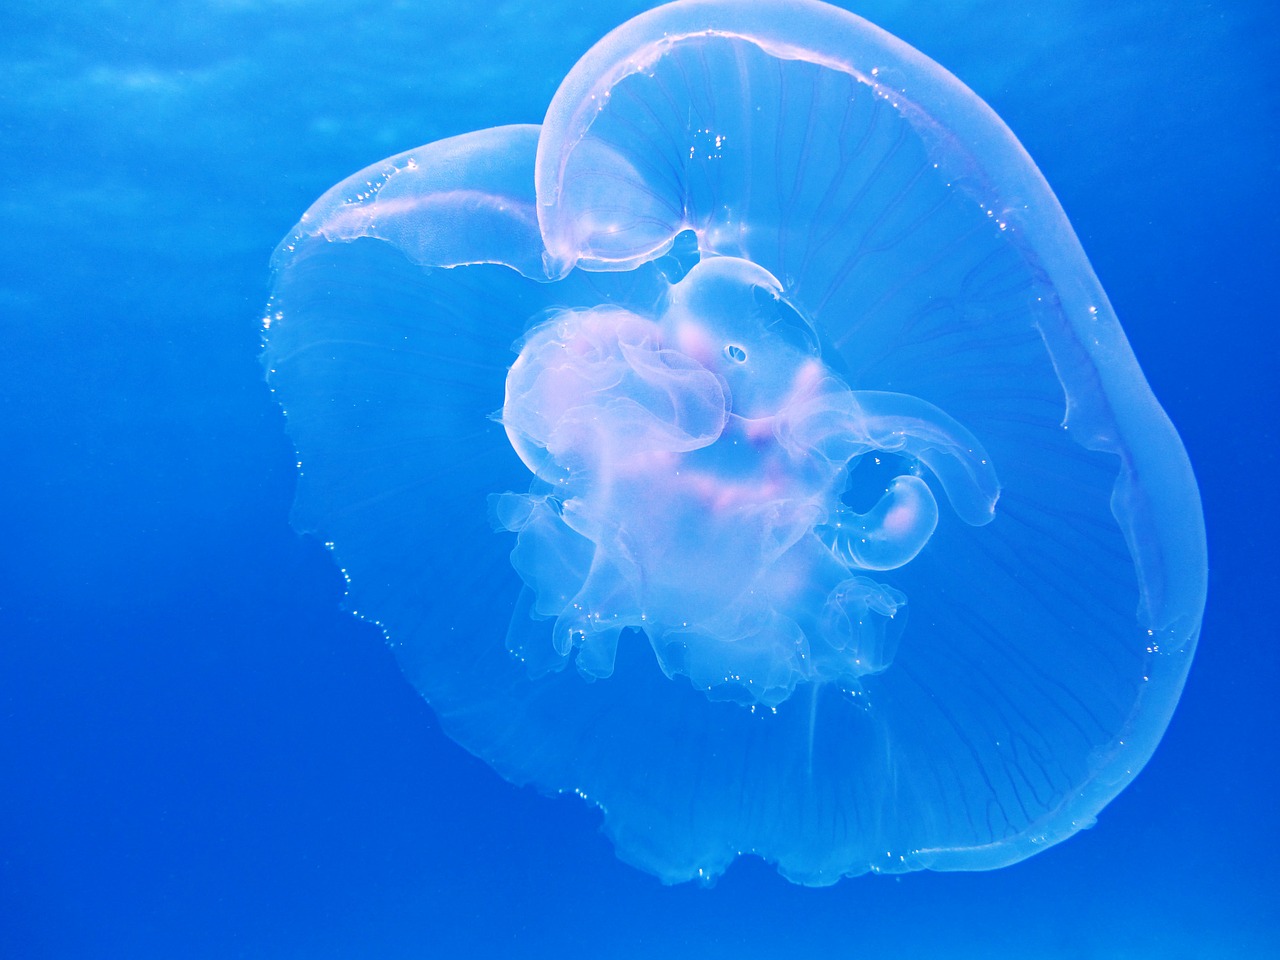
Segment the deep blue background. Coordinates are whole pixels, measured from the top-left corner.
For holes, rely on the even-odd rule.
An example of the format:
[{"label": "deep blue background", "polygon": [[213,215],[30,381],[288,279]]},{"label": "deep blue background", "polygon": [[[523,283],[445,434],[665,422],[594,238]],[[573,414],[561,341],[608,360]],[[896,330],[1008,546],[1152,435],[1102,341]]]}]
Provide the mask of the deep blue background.
[{"label": "deep blue background", "polygon": [[867,0],[855,9],[943,63],[988,101],[1022,139],[1061,198],[1159,396],[1181,431],[1200,478],[1211,545],[1210,597],[1200,651],[1179,710],[1151,765],[1087,832],[1041,856],[996,873],[859,878],[821,891],[790,886],[759,862],[739,862],[713,889],[667,888],[616,861],[586,805],[511,787],[446,739],[373,630],[339,611],[341,580],[321,547],[288,528],[293,458],[255,357],[271,249],[320,191],[373,160],[425,141],[496,123],[538,121],[560,77],[596,38],[646,4],[525,0],[482,5],[390,2],[8,0],[0,33],[0,863],[0,958],[683,957],[1263,957],[1280,955],[1276,622],[1277,332],[1280,17],[1272,0],[1090,3],[1085,0]]}]

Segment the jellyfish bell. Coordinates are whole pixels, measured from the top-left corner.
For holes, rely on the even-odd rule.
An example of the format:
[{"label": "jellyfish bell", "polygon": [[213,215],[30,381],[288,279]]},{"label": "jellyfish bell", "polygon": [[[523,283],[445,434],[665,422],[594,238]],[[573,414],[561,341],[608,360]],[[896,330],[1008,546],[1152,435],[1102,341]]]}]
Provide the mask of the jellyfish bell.
[{"label": "jellyfish bell", "polygon": [[356,174],[318,200],[278,251],[264,357],[301,464],[294,524],[329,543],[348,580],[351,607],[377,624],[451,736],[513,782],[590,797],[621,857],[669,882],[715,877],[743,852],[762,856],[792,881],[818,885],[866,872],[998,868],[1062,841],[1095,817],[1151,757],[1176,704],[1197,642],[1205,588],[1204,533],[1195,481],[1178,436],[1153,397],[1060,206],[1015,138],[981,101],[935,63],[857,17],[816,2],[685,0],[640,15],[594,46],[560,85],[542,125],[494,128],[413,149]]}]

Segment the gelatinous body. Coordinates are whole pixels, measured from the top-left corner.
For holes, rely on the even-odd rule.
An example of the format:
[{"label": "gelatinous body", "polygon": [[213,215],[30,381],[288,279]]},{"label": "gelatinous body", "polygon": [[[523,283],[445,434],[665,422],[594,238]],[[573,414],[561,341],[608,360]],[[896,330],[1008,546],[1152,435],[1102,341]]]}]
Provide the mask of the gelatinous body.
[{"label": "gelatinous body", "polygon": [[621,857],[670,881],[714,877],[740,853],[759,854],[796,882],[822,884],[867,871],[992,868],[1016,861],[1085,827],[1151,756],[1177,701],[1198,636],[1205,584],[1204,536],[1195,482],[1177,435],[1152,396],[1059,205],[1015,139],[983,103],[938,66],[859,18],[819,3],[687,0],[645,14],[601,40],[563,81],[542,125],[490,129],[410,150],[355,175],[320,198],[278,250],[265,357],[302,461],[295,524],[329,542],[348,576],[354,609],[378,624],[452,736],[513,781],[582,794],[598,805]]},{"label": "gelatinous body", "polygon": [[[919,399],[884,392],[860,398],[823,363],[816,347],[800,348],[775,331],[783,288],[774,278],[749,261],[723,256],[698,263],[672,288],[655,321],[615,307],[557,312],[527,333],[507,378],[502,420],[513,448],[538,480],[529,494],[504,493],[499,499],[498,527],[518,534],[512,561],[533,596],[534,618],[553,618],[552,645],[562,667],[572,652],[586,677],[610,676],[620,635],[629,628],[646,634],[667,676],[685,675],[710,696],[774,706],[788,698],[799,682],[854,681],[869,671],[857,633],[879,638],[904,602],[899,593],[868,578],[864,572],[902,567],[920,552],[937,526],[938,509],[927,482],[911,473],[896,477],[872,509],[860,515],[842,503],[850,463],[877,451],[909,451],[949,484],[972,524],[991,520],[999,483],[979,443],[954,421]],[[523,656],[546,641],[541,620],[520,618],[512,627],[513,649]],[[850,602],[858,606],[855,632],[846,611]]]}]

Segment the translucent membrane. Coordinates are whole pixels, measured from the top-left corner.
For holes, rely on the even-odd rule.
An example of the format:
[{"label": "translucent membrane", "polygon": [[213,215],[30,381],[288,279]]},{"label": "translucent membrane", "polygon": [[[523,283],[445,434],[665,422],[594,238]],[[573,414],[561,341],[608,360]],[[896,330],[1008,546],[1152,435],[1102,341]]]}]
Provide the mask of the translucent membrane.
[{"label": "translucent membrane", "polygon": [[1017,861],[1084,828],[1149,759],[1177,702],[1198,635],[1205,588],[1204,536],[1197,489],[1181,443],[1150,391],[1059,204],[1011,133],[974,95],[937,65],[855,16],[817,3],[686,1],[636,17],[595,46],[562,83],[542,125],[489,129],[405,152],[340,183],[313,206],[278,251],[265,358],[302,462],[294,524],[330,544],[349,579],[352,608],[378,624],[452,736],[512,781],[581,794],[599,806],[620,856],[669,882],[717,876],[738,854],[757,853],[794,881],[820,885],[867,871],[993,868]]}]

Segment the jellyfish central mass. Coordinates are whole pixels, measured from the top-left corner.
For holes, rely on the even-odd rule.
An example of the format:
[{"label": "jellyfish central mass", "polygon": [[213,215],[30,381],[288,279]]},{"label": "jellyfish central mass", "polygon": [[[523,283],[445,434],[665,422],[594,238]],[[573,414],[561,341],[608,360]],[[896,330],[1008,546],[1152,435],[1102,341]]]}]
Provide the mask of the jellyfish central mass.
[{"label": "jellyfish central mass", "polygon": [[[772,706],[787,698],[799,681],[836,681],[848,684],[890,666],[907,597],[865,574],[908,564],[927,543],[938,523],[938,506],[926,480],[913,471],[895,477],[869,512],[859,514],[841,502],[851,465],[870,452],[905,452],[914,464],[934,466],[973,524],[989,520],[999,484],[977,440],[949,416],[915,397],[853,391],[822,361],[814,332],[799,338],[780,283],[767,271],[744,259],[721,257],[703,260],[668,291],[659,315],[649,318],[617,307],[560,311],[527,333],[507,377],[502,421],[513,448],[535,477],[530,493],[495,497],[497,525],[518,535],[511,559],[534,599],[514,616],[508,645],[538,672],[563,666],[576,650],[577,669],[590,678],[610,676],[623,630],[643,630],[667,676],[683,675],[713,698]],[[554,618],[550,639],[535,623]]]}]

